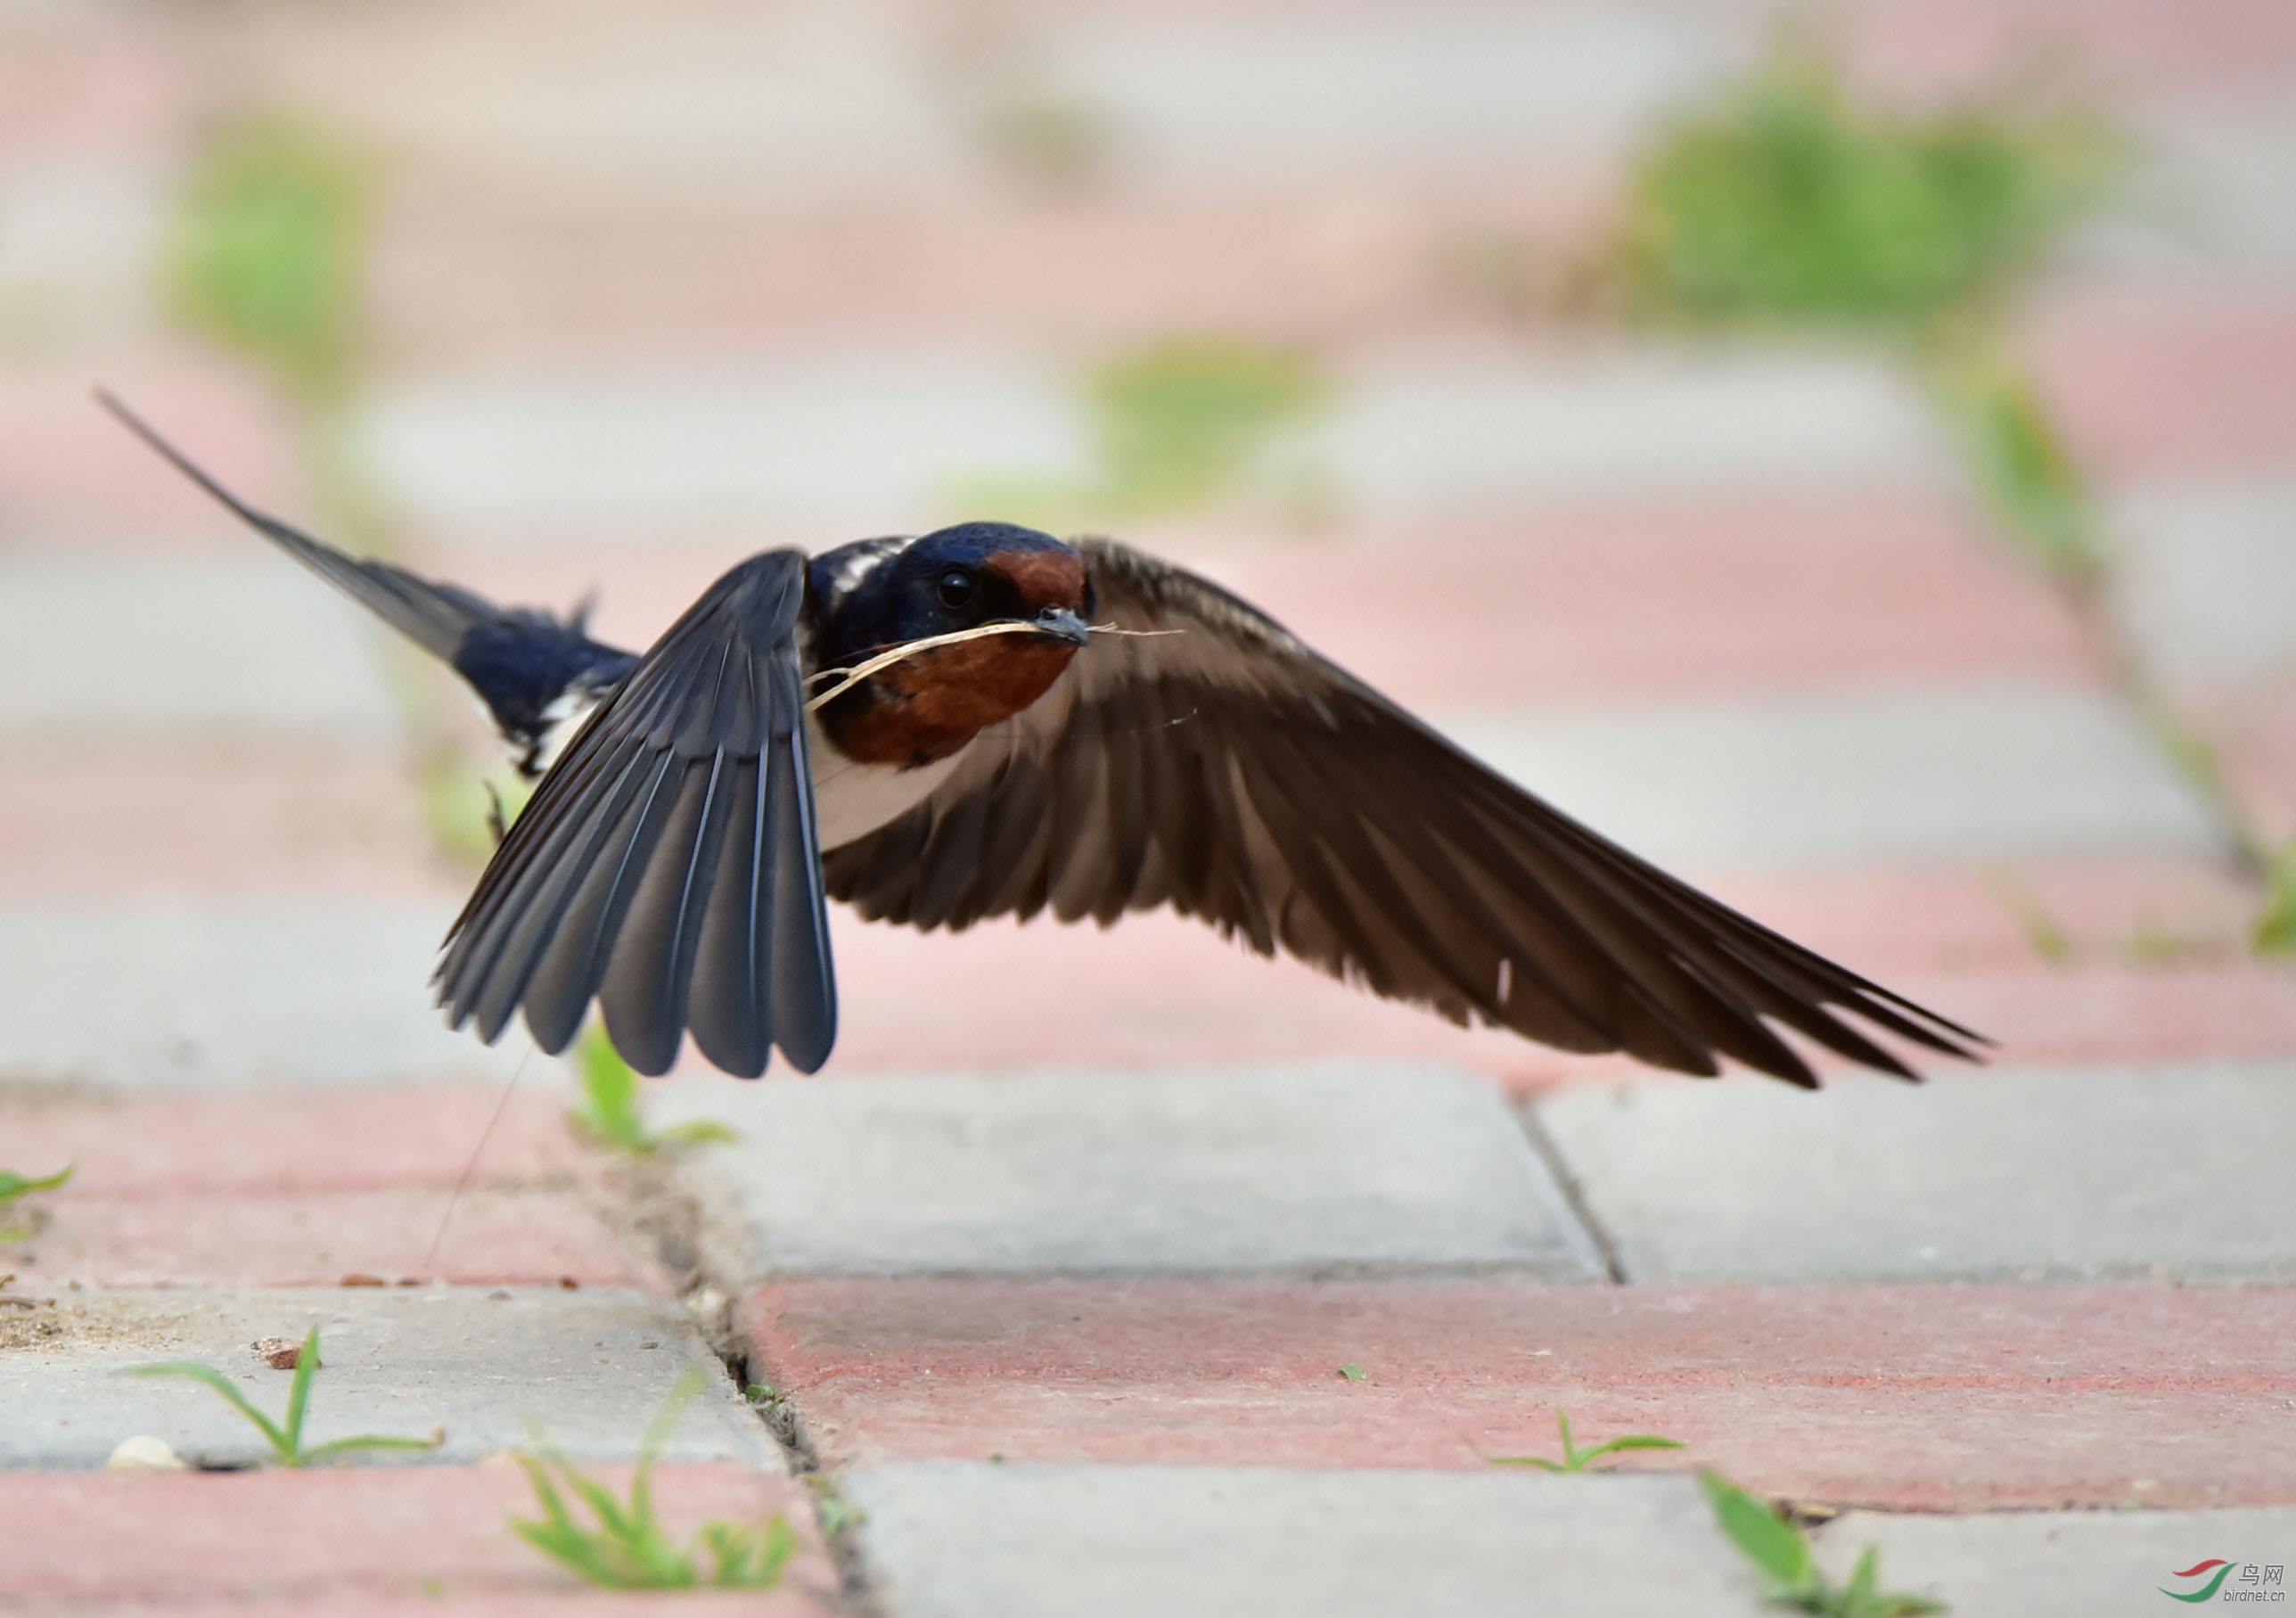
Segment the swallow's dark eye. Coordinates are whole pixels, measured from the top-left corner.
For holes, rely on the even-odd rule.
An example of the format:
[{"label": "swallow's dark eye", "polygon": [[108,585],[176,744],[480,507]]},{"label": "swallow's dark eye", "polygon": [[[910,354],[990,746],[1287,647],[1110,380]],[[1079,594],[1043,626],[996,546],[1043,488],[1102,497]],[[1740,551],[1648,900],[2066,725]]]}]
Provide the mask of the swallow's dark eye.
[{"label": "swallow's dark eye", "polygon": [[973,573],[963,569],[950,569],[943,573],[937,581],[936,591],[940,603],[945,606],[953,609],[962,608],[971,603],[976,594],[977,583]]}]

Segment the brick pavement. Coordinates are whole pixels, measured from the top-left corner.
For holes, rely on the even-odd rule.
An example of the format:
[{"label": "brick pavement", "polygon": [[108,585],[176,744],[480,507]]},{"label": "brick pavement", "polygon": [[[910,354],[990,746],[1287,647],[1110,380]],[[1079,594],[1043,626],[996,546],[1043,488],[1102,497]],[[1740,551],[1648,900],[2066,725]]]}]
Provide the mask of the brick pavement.
[{"label": "brick pavement", "polygon": [[[0,1261],[32,1308],[0,1308],[0,1606],[41,1611],[562,1610],[578,1588],[510,1536],[532,1422],[616,1478],[679,1368],[719,1367],[660,1474],[671,1525],[786,1512],[806,1545],[768,1610],[950,1614],[1762,1610],[1685,1474],[1693,1464],[1841,1515],[1816,1534],[1836,1571],[1875,1540],[1889,1580],[1978,1614],[2156,1612],[2175,1568],[2296,1561],[2288,1162],[2296,1147],[2296,975],[2244,949],[2259,890],[2232,850],[2296,829],[2296,616],[2288,610],[2291,33],[2272,3],[1846,6],[1835,26],[1860,77],[1896,94],[1971,86],[2060,44],[2149,143],[2133,205],[2088,228],[2032,297],[2019,338],[2110,514],[2115,630],[2176,719],[2215,746],[2226,796],[2196,788],[2113,683],[2116,653],[1991,533],[1918,389],[1885,357],[1840,348],[1631,337],[1477,303],[1459,255],[1584,240],[1649,118],[1752,59],[1763,16],[1607,1],[1524,9],[781,7],[687,0],[628,15],[491,0],[455,15],[276,6],[211,19],[120,7],[0,12],[0,1169],[78,1168]],[[410,557],[488,591],[561,604],[600,586],[602,633],[643,642],[734,554],[939,519],[969,480],[1083,475],[1091,441],[1070,379],[1124,344],[1204,329],[1313,345],[1338,387],[1290,451],[1324,490],[1314,511],[1245,501],[1127,530],[1225,579],[1526,781],[1779,926],[2003,1040],[2000,1063],[1914,1088],[1846,1075],[1812,1096],[1741,1078],[1701,1085],[1452,1029],[1157,916],[1095,937],[1037,924],[930,940],[838,920],[845,1039],[824,1076],[741,1087],[690,1069],[648,1093],[654,1121],[727,1119],[739,1142],[634,1164],[568,1133],[564,1073],[439,1031],[422,980],[466,875],[424,835],[420,760],[472,736],[455,696],[180,487],[86,405],[90,382],[119,387],[263,502],[305,515],[289,401],[163,326],[150,267],[202,118],[270,103],[321,109],[388,173],[357,442]],[[161,1476],[100,1469],[131,1433],[237,1463],[250,1435],[200,1388],[127,1381],[125,1364],[201,1356],[272,1404],[288,1382],[250,1343],[323,1326],[314,1432],[447,1430],[422,1464]],[[1100,175],[1054,184],[980,133],[1032,96],[1086,112]],[[1485,1458],[1551,1451],[1556,1406],[1587,1436],[1653,1430],[1687,1442],[1603,1480],[1534,1477]]]}]

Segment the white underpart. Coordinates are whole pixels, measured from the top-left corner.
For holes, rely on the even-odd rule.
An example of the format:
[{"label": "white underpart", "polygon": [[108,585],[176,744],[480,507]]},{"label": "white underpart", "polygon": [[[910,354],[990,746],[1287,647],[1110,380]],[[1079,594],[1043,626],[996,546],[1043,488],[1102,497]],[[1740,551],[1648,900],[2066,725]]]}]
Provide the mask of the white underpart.
[{"label": "white underpart", "polygon": [[536,768],[545,772],[554,765],[562,752],[600,702],[602,693],[577,686],[563,693],[545,709],[543,715],[544,728],[535,753]]},{"label": "white underpart", "polygon": [[940,760],[912,768],[856,762],[847,758],[825,736],[814,715],[807,720],[809,760],[815,794],[818,845],[825,850],[856,840],[887,825],[920,802],[950,776],[972,744]]}]

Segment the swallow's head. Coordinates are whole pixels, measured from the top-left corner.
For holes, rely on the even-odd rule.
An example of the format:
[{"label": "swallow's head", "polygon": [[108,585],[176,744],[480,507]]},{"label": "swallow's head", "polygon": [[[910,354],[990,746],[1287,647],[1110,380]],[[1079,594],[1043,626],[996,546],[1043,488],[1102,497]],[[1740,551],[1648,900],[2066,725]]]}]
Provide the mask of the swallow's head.
[{"label": "swallow's head", "polygon": [[1092,593],[1084,559],[1076,549],[1040,532],[1008,524],[976,522],[942,530],[896,546],[873,541],[826,554],[814,563],[818,618],[813,661],[821,672],[849,667],[908,643],[988,625],[1009,624],[1026,628],[922,651],[879,671],[826,705],[821,718],[832,742],[857,761],[912,767],[947,758],[984,728],[1024,710],[1046,691],[1086,642]]}]

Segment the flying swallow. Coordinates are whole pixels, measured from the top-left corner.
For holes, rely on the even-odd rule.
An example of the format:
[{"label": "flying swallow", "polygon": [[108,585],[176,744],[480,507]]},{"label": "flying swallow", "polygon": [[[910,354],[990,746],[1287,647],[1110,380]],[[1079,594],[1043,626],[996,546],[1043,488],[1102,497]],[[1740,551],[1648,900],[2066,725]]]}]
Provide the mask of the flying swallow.
[{"label": "flying swallow", "polygon": [[[433,981],[449,1021],[492,1043],[519,1014],[545,1053],[566,1047],[594,1000],[616,1049],[641,1073],[666,1072],[687,1034],[713,1065],[743,1078],[762,1074],[775,1047],[800,1072],[816,1071],[834,1044],[837,1006],[824,901],[837,898],[869,919],[958,931],[991,916],[1113,923],[1128,911],[1168,906],[1267,956],[1281,950],[1380,996],[1578,1053],[1622,1051],[1660,1067],[1712,1076],[1725,1056],[1804,1088],[1817,1079],[1774,1023],[1872,1069],[1916,1077],[1871,1031],[1973,1060],[1984,1038],[1820,957],[1659,870],[1503,778],[1239,598],[1196,575],[1106,538],[1061,539],[997,522],[748,558],[723,576],[643,655],[592,640],[582,615],[508,608],[376,560],[357,560],[239,500],[108,394],[111,412],[248,524],[454,669],[484,702],[535,793],[502,840],[447,940]],[[883,654],[994,625],[993,636]],[[1095,618],[1127,633],[1095,638]]]}]

